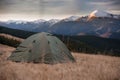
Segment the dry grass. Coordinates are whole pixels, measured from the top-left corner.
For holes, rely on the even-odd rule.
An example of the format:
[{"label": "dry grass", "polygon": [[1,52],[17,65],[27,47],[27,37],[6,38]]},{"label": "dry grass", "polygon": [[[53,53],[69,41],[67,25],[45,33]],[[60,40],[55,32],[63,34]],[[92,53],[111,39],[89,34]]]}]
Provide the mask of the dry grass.
[{"label": "dry grass", "polygon": [[52,65],[42,64],[24,63],[17,63],[9,61],[6,60],[6,59],[10,54],[10,52],[14,50],[14,48],[6,46],[0,45],[0,51],[4,52],[4,54],[2,55],[0,55],[0,80],[120,80],[120,58],[118,57],[114,57],[98,55],[96,55],[80,54],[74,53],[73,55],[75,58],[77,62],[75,63],[70,63],[58,64]]},{"label": "dry grass", "polygon": [[12,39],[20,42],[24,41],[24,39],[13,36],[8,34],[0,33],[0,37],[3,37],[8,39]]}]

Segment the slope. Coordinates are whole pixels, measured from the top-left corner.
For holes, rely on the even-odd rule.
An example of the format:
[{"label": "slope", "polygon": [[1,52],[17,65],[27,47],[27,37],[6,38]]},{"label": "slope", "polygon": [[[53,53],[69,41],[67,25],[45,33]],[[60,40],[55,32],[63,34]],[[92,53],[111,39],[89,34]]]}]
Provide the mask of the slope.
[{"label": "slope", "polygon": [[3,33],[11,35],[22,38],[26,38],[31,35],[34,34],[35,34],[35,32],[25,31],[23,30],[13,29],[1,26],[0,27],[0,33]]},{"label": "slope", "polygon": [[0,44],[0,51],[2,51],[5,53],[2,55],[0,55],[0,79],[3,80],[37,80],[119,80],[120,78],[120,66],[119,68],[120,62],[120,58],[118,57],[105,56],[99,55],[93,55],[85,54],[73,53],[74,58],[75,56],[76,62],[77,63],[70,63],[60,64],[52,65],[42,64],[24,63],[17,63],[6,60],[6,59],[11,53],[14,49],[14,48],[3,45]]}]

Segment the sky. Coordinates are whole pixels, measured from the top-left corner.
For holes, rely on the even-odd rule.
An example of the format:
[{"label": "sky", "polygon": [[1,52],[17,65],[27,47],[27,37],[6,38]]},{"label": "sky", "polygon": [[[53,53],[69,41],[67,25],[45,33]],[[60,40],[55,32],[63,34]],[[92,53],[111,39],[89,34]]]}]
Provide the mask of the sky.
[{"label": "sky", "polygon": [[51,19],[60,19],[65,18],[71,16],[75,16],[75,15],[79,16],[83,16],[87,15],[91,12],[95,10],[101,10],[109,12],[115,14],[120,14],[120,0],[0,0],[0,19],[1,21],[12,20],[26,20],[31,21],[29,20],[44,19],[48,20]]}]

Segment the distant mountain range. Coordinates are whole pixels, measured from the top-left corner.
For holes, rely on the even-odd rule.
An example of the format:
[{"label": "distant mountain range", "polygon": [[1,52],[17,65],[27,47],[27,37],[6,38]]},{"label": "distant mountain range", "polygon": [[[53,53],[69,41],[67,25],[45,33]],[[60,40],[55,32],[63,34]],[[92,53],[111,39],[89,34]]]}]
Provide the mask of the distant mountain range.
[{"label": "distant mountain range", "polygon": [[2,26],[5,26],[9,28],[17,29],[22,30],[36,32],[47,32],[55,34],[66,35],[92,35],[100,37],[109,38],[120,39],[120,15],[116,15],[103,11],[96,10],[94,11],[87,16],[83,17],[76,16],[72,16],[61,20],[56,19],[52,19],[48,21],[42,19],[33,21],[15,21],[11,20],[4,22],[0,22],[1,27]]}]

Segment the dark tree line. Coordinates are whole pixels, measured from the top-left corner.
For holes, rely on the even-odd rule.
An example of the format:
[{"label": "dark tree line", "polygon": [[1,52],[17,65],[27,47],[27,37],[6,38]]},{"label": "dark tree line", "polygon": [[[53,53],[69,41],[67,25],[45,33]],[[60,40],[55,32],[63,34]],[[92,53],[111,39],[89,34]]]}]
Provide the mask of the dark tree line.
[{"label": "dark tree line", "polygon": [[[91,54],[100,54],[105,55],[116,56],[120,56],[120,48],[119,50],[120,47],[116,45],[114,48],[114,44],[113,46],[111,42],[111,44],[107,44],[106,43],[107,47],[103,46],[105,47],[98,45],[100,44],[93,42],[95,43],[90,42],[91,43],[93,44],[91,44],[87,43],[87,42],[83,42],[87,40],[87,39],[81,40],[83,39],[78,39],[78,40],[73,37],[67,37],[69,36],[62,37],[64,36],[58,36],[59,38],[60,39],[65,43],[69,50],[75,52],[79,52]],[[89,41],[93,41],[88,39],[88,43]],[[102,40],[101,43],[102,44],[103,44]],[[92,45],[96,44],[95,45],[95,46]],[[119,45],[119,42],[118,43]]]},{"label": "dark tree line", "polygon": [[22,42],[20,41],[19,41],[13,38],[8,38],[4,36],[0,36],[0,43],[3,44],[11,46],[16,47]]}]

